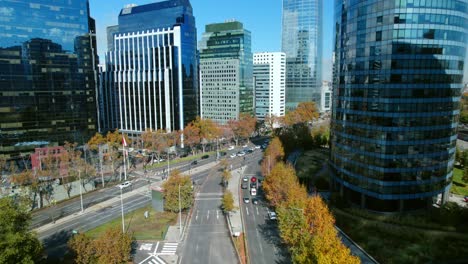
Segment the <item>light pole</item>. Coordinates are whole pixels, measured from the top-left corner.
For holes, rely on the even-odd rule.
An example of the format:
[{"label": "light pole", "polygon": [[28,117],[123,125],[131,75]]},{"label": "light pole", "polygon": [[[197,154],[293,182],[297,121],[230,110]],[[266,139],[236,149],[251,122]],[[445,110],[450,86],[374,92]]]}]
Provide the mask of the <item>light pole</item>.
[{"label": "light pole", "polygon": [[81,213],[85,212],[84,211],[83,201],[82,190],[81,172],[79,169],[78,173],[79,172],[78,176],[79,178],[80,195],[81,209]]},{"label": "light pole", "polygon": [[122,190],[124,188],[120,188],[121,203],[121,207],[122,223],[122,232],[125,233],[125,229],[124,216],[123,201],[123,199]]},{"label": "light pole", "polygon": [[99,147],[99,154],[100,170],[102,183],[102,187],[103,189],[105,185],[104,180],[103,170],[102,165],[103,161],[103,157],[102,144],[100,144]]},{"label": "light pole", "polygon": [[180,184],[178,185],[179,189],[179,200],[178,198],[179,202],[178,200],[179,204],[179,240],[181,240],[182,231],[181,222],[181,205]]},{"label": "light pole", "polygon": [[216,144],[217,150],[216,161],[220,160],[219,159],[219,140],[217,136],[216,138]]}]

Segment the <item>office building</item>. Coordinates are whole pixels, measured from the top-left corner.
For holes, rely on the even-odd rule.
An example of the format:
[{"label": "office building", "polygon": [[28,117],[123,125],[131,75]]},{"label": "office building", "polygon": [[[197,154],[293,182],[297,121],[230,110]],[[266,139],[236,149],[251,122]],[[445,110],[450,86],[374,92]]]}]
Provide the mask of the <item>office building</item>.
[{"label": "office building", "polygon": [[331,82],[327,81],[322,81],[321,94],[320,112],[323,113],[329,112],[331,110],[332,100],[332,86]]},{"label": "office building", "polygon": [[225,124],[231,119],[238,119],[240,113],[245,113],[253,115],[253,90],[252,67],[251,36],[250,31],[246,30],[241,22],[235,21],[228,21],[230,22],[210,24],[206,25],[205,31],[199,44],[201,91],[201,106],[202,117],[211,119],[220,124]]},{"label": "office building", "polygon": [[118,19],[118,25],[108,27],[108,46],[109,50],[106,55],[106,61],[103,86],[104,116],[105,129],[112,129],[116,127],[131,136],[136,136],[148,129],[157,130],[162,129],[168,131],[181,130],[199,114],[198,87],[198,67],[196,53],[196,33],[195,20],[190,2],[186,0],[170,0],[140,6],[134,5],[128,5],[121,10]]},{"label": "office building", "polygon": [[313,101],[318,105],[320,104],[322,59],[322,0],[283,0],[282,29],[282,50],[286,55],[286,108],[289,110],[293,109],[301,102]]},{"label": "office building", "polygon": [[447,199],[452,180],[458,121],[467,39],[468,0],[432,1],[365,1],[345,0],[336,2],[335,68],[333,90],[333,105],[331,123],[331,166],[334,185],[348,200],[365,208],[378,211],[402,211],[424,208],[434,202],[434,198],[442,193],[442,203]]},{"label": "office building", "polygon": [[87,141],[97,130],[96,79],[97,62],[95,34],[95,21],[90,17],[88,0],[59,1],[33,0],[3,0],[0,6],[0,143],[0,154],[13,159],[33,153],[35,148],[60,145],[65,141],[82,143]]},{"label": "office building", "polygon": [[279,117],[285,115],[285,87],[286,55],[281,52],[263,52],[259,53],[254,53],[253,62],[254,89],[255,93],[255,115],[259,120],[263,120],[267,116],[269,117],[274,116]]}]

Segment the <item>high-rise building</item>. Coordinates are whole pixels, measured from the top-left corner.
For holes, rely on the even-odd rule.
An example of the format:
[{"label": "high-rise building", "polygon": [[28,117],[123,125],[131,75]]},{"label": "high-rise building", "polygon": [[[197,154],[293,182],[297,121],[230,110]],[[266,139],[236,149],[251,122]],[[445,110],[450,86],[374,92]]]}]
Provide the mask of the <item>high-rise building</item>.
[{"label": "high-rise building", "polygon": [[102,93],[104,105],[103,121],[106,129],[118,128],[125,133],[136,136],[148,129],[156,130],[161,129],[168,131],[181,130],[199,114],[197,46],[195,20],[189,0],[169,0],[140,6],[134,5],[128,5],[121,10],[118,19],[118,25],[108,27],[108,46],[109,50],[106,55],[106,61]]},{"label": "high-rise building", "polygon": [[282,37],[282,50],[286,55],[286,109],[293,109],[301,102],[313,101],[320,105],[322,60],[322,0],[283,0]]},{"label": "high-rise building", "polygon": [[428,206],[437,195],[442,194],[442,201],[446,199],[452,180],[458,121],[467,39],[468,0],[428,1],[371,1],[341,0],[335,2],[336,35],[335,40],[335,65],[333,92],[333,104],[331,124],[331,166],[334,185],[344,197],[362,207],[379,211],[395,211],[410,210]]},{"label": "high-rise building", "polygon": [[330,82],[328,81],[322,81],[321,94],[320,112],[323,113],[329,112],[331,110],[332,100],[332,86]]},{"label": "high-rise building", "polygon": [[258,119],[262,120],[267,116],[275,116],[277,117],[285,115],[285,87],[286,55],[281,52],[262,52],[260,53],[254,53],[253,62],[254,89],[255,93],[255,114]]},{"label": "high-rise building", "polygon": [[246,30],[241,22],[235,21],[211,24],[206,25],[205,31],[199,44],[201,91],[201,97],[202,105],[201,109],[202,117],[211,119],[220,124],[224,124],[231,119],[238,119],[240,113],[244,113],[253,114],[253,90],[252,67],[251,36],[250,31]]},{"label": "high-rise building", "polygon": [[32,153],[36,147],[55,146],[67,141],[78,142],[85,142],[97,131],[96,78],[97,62],[94,20],[90,17],[88,0],[63,1],[31,0],[3,0],[0,6],[0,142],[0,154],[12,158]]}]

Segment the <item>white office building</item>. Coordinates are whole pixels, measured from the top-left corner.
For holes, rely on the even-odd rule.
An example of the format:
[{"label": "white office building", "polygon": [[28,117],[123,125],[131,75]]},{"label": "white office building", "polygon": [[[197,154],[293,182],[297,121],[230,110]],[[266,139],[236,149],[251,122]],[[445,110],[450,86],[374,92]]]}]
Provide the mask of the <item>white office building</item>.
[{"label": "white office building", "polygon": [[331,82],[327,81],[322,81],[321,93],[321,97],[320,112],[323,113],[329,112],[331,110],[332,100],[332,89]]},{"label": "white office building", "polygon": [[285,116],[285,104],[286,100],[285,95],[286,80],[285,82],[286,70],[286,55],[282,52],[262,52],[260,53],[254,53],[253,60],[253,69],[255,98],[255,112],[256,116],[259,120],[263,120],[267,116]]}]

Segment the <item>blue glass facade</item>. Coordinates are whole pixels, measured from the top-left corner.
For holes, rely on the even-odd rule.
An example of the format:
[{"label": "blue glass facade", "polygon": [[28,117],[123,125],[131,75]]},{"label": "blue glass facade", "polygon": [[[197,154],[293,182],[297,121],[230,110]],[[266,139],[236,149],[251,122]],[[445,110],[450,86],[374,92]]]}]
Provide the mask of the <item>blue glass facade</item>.
[{"label": "blue glass facade", "polygon": [[387,211],[409,210],[427,206],[437,194],[446,194],[450,186],[453,170],[459,107],[467,42],[468,0],[433,1],[415,0],[373,1],[341,0],[335,2],[335,20],[336,24],[333,104],[331,128],[331,166],[335,186],[350,200],[372,210]]},{"label": "blue glass facade", "polygon": [[322,82],[321,78],[322,64],[322,0],[283,0],[282,37],[282,52],[286,53],[286,109],[293,109],[301,102],[313,101],[320,106],[321,86]]},{"label": "blue glass facade", "polygon": [[97,62],[95,36],[89,32],[95,32],[94,20],[89,16],[88,0],[53,1],[39,0],[2,0],[0,6],[0,153],[13,158],[21,154],[30,153],[35,147],[61,144],[65,141],[81,142],[86,141],[95,133],[97,125],[95,91],[95,73]]},{"label": "blue glass facade", "polygon": [[[149,129],[162,129],[170,131],[182,129],[199,114],[198,87],[198,64],[196,52],[196,33],[195,20],[190,2],[186,0],[170,0],[139,6],[131,5],[122,9],[118,17],[119,24],[108,28],[108,43],[109,51],[107,55],[104,94],[106,98],[105,104],[110,105],[111,113],[103,113],[104,117],[118,122],[105,122],[108,130],[117,127],[126,132],[137,134]],[[120,116],[114,120],[114,116]]]}]

